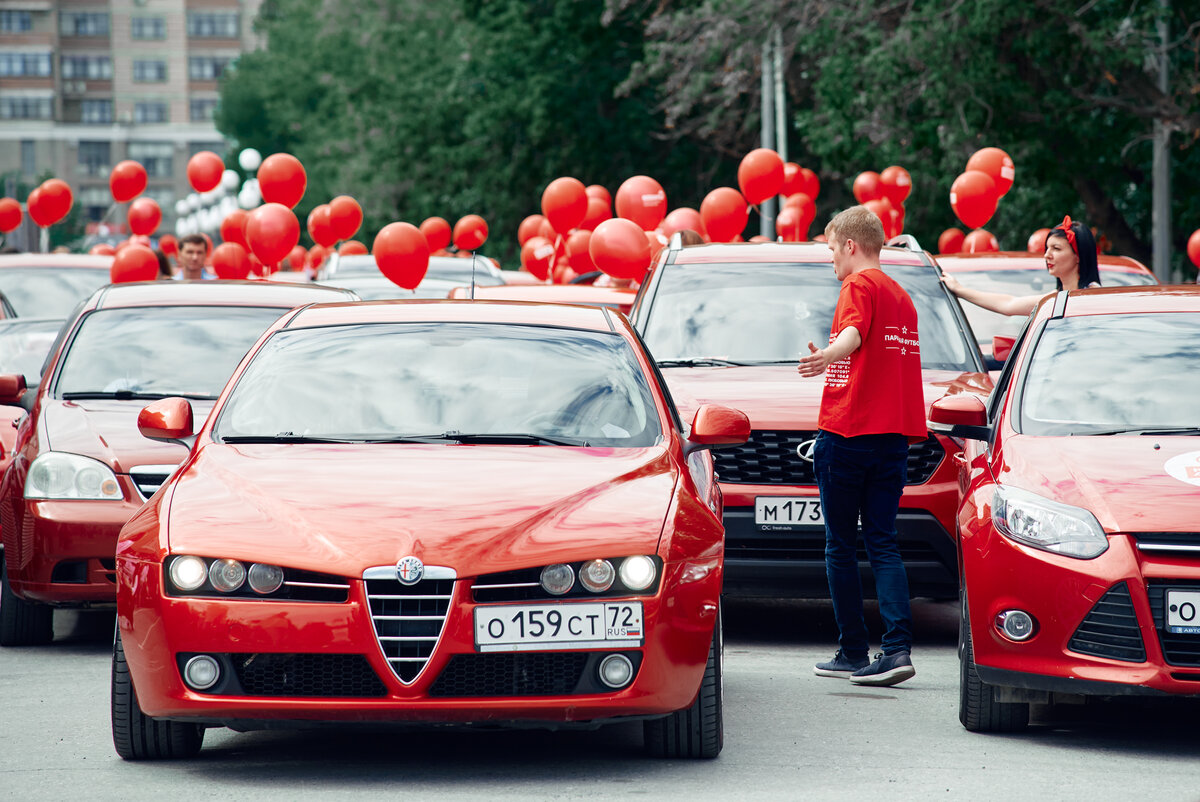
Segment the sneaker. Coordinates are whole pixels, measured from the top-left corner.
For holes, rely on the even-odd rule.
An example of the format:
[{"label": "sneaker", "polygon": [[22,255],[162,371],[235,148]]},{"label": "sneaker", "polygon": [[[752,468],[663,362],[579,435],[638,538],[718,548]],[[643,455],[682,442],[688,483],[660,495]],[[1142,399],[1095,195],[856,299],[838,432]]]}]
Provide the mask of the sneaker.
[{"label": "sneaker", "polygon": [[849,678],[851,683],[860,685],[883,686],[893,686],[914,676],[916,672],[912,665],[909,651],[904,651],[891,654],[877,654],[871,664],[854,672]]},{"label": "sneaker", "polygon": [[852,659],[845,656],[840,649],[830,661],[817,663],[812,671],[818,676],[842,678],[848,678],[857,671],[868,667],[869,662],[865,656],[859,659]]}]

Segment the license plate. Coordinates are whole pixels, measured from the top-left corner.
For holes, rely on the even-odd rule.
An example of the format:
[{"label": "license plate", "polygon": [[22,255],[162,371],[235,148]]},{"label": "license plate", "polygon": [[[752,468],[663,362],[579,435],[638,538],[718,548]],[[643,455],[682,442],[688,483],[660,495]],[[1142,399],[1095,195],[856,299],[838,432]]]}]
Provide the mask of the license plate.
[{"label": "license plate", "polygon": [[804,525],[823,526],[824,520],[819,497],[755,497],[755,524],[765,526],[800,526]]},{"label": "license plate", "polygon": [[590,602],[539,605],[509,605],[475,607],[475,639],[478,650],[482,652],[600,648],[616,645],[641,645],[644,634],[642,602],[589,603]]},{"label": "license plate", "polygon": [[1166,623],[1168,632],[1178,634],[1200,634],[1200,592],[1196,591],[1166,590]]}]

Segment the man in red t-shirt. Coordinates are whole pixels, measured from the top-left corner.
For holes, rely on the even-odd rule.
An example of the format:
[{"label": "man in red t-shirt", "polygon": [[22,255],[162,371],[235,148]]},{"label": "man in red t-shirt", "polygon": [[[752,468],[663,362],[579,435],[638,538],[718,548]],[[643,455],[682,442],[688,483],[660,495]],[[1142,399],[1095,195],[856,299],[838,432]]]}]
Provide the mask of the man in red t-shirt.
[{"label": "man in red t-shirt", "polygon": [[[857,685],[894,685],[915,675],[911,660],[911,613],[907,579],[896,540],[895,522],[906,477],[908,443],[925,440],[926,431],[916,310],[905,290],[880,269],[879,253],[885,237],[878,217],[863,205],[836,214],[826,228],[835,274],[842,283],[828,346],[821,349],[809,342],[810,354],[799,359],[798,373],[806,378],[826,374],[813,459],[826,527],[826,568],[841,647],[832,660],[816,664],[814,671],[818,676],[845,677]],[[880,612],[885,628],[880,655],[868,662],[869,646],[856,551],[859,523],[873,572]]]}]

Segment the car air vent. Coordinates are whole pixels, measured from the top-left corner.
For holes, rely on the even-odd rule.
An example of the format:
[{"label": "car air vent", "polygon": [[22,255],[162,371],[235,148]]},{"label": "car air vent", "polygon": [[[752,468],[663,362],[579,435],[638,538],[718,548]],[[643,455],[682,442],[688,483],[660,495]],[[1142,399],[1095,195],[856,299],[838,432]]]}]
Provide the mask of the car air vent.
[{"label": "car air vent", "polygon": [[424,576],[414,584],[406,585],[399,582],[396,565],[369,568],[363,573],[372,621],[381,650],[398,679],[405,684],[411,684],[425,667],[439,640],[454,591],[456,574],[453,569],[435,566],[424,566]]},{"label": "car air vent", "polygon": [[[717,475],[722,482],[737,484],[783,485],[816,485],[813,463],[797,455],[797,447],[816,439],[816,431],[796,431],[754,430],[745,444],[712,451]],[[914,485],[928,481],[944,457],[944,450],[935,437],[930,435],[926,440],[909,446],[907,484]],[[807,447],[806,452],[811,453],[811,446]]]},{"label": "car air vent", "polygon": [[1181,556],[1200,556],[1200,533],[1194,532],[1144,532],[1140,533],[1128,533],[1134,538],[1138,551],[1166,554],[1175,554]]},{"label": "car air vent", "polygon": [[386,688],[365,657],[359,654],[261,653],[257,654],[230,654],[238,680],[247,695],[267,697],[306,697],[331,698],[380,697],[386,695]]},{"label": "car air vent", "polygon": [[[1166,663],[1177,666],[1200,667],[1200,644],[1196,635],[1168,633],[1165,627],[1165,597],[1167,588],[1200,591],[1200,580],[1172,580],[1168,582],[1151,580],[1147,584],[1147,593],[1155,626]],[[1139,548],[1141,543],[1141,536],[1138,536]]]},{"label": "car air vent", "polygon": [[1068,648],[1074,652],[1130,662],[1143,662],[1146,658],[1144,645],[1127,583],[1123,582],[1112,587],[1094,606],[1077,629],[1068,644]]},{"label": "car air vent", "polygon": [[129,475],[144,502],[156,492],[178,466],[171,463],[171,465],[141,465],[130,468]]}]

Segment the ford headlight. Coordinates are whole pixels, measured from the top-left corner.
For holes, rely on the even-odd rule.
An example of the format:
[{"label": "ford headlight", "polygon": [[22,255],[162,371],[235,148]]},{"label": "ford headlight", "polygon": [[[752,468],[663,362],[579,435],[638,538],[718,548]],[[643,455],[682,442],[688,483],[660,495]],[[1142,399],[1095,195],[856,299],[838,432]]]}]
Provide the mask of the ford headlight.
[{"label": "ford headlight", "polygon": [[23,496],[28,499],[113,500],[121,500],[123,495],[114,473],[107,465],[96,460],[71,453],[49,451],[42,454],[34,460],[27,475]]},{"label": "ford headlight", "polygon": [[1036,548],[1076,558],[1089,559],[1102,554],[1108,547],[1108,540],[1095,516],[1087,510],[1053,501],[1030,492],[1011,487],[998,486],[994,493],[992,507],[993,524],[1003,535],[1016,541]]}]

